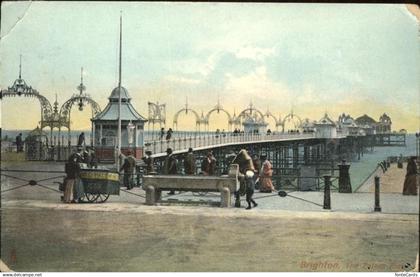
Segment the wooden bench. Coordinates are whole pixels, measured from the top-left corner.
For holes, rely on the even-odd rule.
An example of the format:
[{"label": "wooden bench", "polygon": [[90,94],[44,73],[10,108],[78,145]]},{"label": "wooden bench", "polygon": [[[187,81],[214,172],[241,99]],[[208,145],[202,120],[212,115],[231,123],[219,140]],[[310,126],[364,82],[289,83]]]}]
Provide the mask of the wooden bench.
[{"label": "wooden bench", "polygon": [[224,176],[185,175],[147,175],[143,177],[144,179],[143,188],[146,192],[146,205],[154,205],[161,200],[161,195],[162,191],[174,190],[179,191],[206,192],[221,192],[221,207],[231,207],[231,194],[239,190],[239,182],[238,177],[239,169],[237,164],[232,164],[229,170],[229,174]]}]

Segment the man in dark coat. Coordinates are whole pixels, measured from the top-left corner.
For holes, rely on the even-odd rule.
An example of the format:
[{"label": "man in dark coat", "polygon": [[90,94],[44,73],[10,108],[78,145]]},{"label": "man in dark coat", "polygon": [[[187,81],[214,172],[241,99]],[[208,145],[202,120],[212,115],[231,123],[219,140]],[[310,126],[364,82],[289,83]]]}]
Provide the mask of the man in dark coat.
[{"label": "man in dark coat", "polygon": [[[166,151],[167,155],[164,162],[164,171],[163,173],[167,175],[176,175],[177,173],[177,161],[173,155],[173,152],[171,148],[168,148]],[[174,190],[172,190],[167,194],[171,195],[175,194]]]},{"label": "man in dark coat", "polygon": [[75,194],[74,187],[76,181],[79,176],[80,170],[80,165],[83,161],[82,154],[82,148],[78,148],[78,151],[72,154],[69,158],[65,166],[66,177],[64,181],[64,194],[63,201],[66,203],[73,203],[75,202],[74,195]]},{"label": "man in dark coat", "polygon": [[85,136],[83,131],[79,136],[78,138],[78,142],[77,146],[81,146],[85,144]]},{"label": "man in dark coat", "polygon": [[149,175],[156,174],[154,167],[154,160],[152,156],[152,152],[148,150],[148,151],[145,152],[146,156],[142,158],[144,159],[143,160],[146,166],[145,165],[146,174]]},{"label": "man in dark coat", "polygon": [[22,152],[23,150],[23,146],[22,133],[18,133],[20,134],[17,137],[16,135],[16,140],[17,152]]},{"label": "man in dark coat", "polygon": [[184,159],[184,164],[185,174],[188,175],[194,175],[195,173],[195,161],[196,163],[195,157],[193,153],[193,149],[191,148],[189,148],[188,152]]},{"label": "man in dark coat", "polygon": [[216,165],[217,161],[213,155],[212,151],[209,151],[206,157],[207,158],[204,158],[201,165],[201,169],[204,175],[209,176],[214,175],[216,170]]},{"label": "man in dark coat", "polygon": [[163,140],[163,138],[165,134],[165,129],[163,128],[161,128],[160,133],[160,140]]},{"label": "man in dark coat", "polygon": [[90,150],[90,167],[92,168],[96,168],[98,167],[98,163],[99,161],[96,155],[95,148],[92,147]]},{"label": "man in dark coat", "polygon": [[131,190],[133,187],[134,169],[135,171],[136,162],[135,158],[132,154],[132,152],[130,149],[128,152],[128,156],[125,157],[124,162],[120,169],[120,171],[123,171],[124,169],[124,176],[123,183],[127,188],[127,190]]},{"label": "man in dark coat", "polygon": [[414,156],[409,159],[407,166],[407,171],[404,183],[403,190],[403,195],[417,195],[417,172],[416,157]]},{"label": "man in dark coat", "polygon": [[172,135],[173,132],[171,128],[169,128],[166,135],[166,140],[169,141],[171,139]]}]

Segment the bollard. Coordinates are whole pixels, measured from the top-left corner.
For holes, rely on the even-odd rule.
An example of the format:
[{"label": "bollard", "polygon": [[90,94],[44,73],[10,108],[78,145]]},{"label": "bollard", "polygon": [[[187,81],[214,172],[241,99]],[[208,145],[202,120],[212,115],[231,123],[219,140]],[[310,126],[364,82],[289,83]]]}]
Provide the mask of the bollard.
[{"label": "bollard", "polygon": [[330,181],[331,176],[327,175],[325,175],[324,178],[324,198],[323,209],[331,209],[331,202],[330,191],[331,179]]},{"label": "bollard", "polygon": [[375,204],[374,211],[377,212],[381,212],[380,201],[380,177],[376,176],[375,177]]},{"label": "bollard", "polygon": [[231,205],[231,198],[230,189],[227,187],[223,187],[223,189],[221,191],[221,207],[230,207]]},{"label": "bollard", "polygon": [[154,186],[147,186],[146,189],[146,205],[154,205],[156,202],[156,192]]},{"label": "bollard", "polygon": [[338,165],[339,169],[339,192],[342,193],[352,193],[351,183],[349,173],[350,164],[346,163],[346,161],[342,159],[342,163]]}]

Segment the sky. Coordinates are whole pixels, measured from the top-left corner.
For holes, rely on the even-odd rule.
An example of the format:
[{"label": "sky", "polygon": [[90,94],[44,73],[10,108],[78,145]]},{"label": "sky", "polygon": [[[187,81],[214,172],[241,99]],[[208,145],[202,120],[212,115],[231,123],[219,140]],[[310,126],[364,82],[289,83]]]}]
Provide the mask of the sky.
[{"label": "sky", "polygon": [[[84,83],[90,96],[104,109],[112,89],[118,85],[118,47],[120,10],[123,16],[122,85],[127,88],[137,111],[144,116],[148,116],[147,101],[167,103],[167,127],[172,127],[173,115],[185,106],[186,98],[190,108],[205,114],[216,105],[218,100],[228,112],[237,114],[251,103],[263,112],[269,110],[277,117],[283,118],[292,111],[303,119],[319,120],[326,111],[335,121],[342,112],[355,117],[367,114],[377,120],[385,112],[392,118],[394,130],[405,129],[413,133],[420,129],[420,96],[419,83],[420,69],[419,28],[418,21],[404,5],[362,4],[201,3],[71,2],[2,2],[0,44],[0,88],[5,89],[13,84],[19,73],[19,55],[22,55],[22,78],[53,103],[56,96],[60,105],[77,92],[76,88],[80,82],[80,67],[84,67]],[[34,129],[40,120],[38,100],[18,97],[1,99],[1,123],[3,129]],[[90,108],[80,112],[75,106],[72,110],[72,130],[90,129]],[[210,128],[227,129],[227,117],[223,114],[212,113]],[[182,113],[179,118],[178,129],[195,129],[193,114]],[[267,119],[273,129],[273,119]]]}]

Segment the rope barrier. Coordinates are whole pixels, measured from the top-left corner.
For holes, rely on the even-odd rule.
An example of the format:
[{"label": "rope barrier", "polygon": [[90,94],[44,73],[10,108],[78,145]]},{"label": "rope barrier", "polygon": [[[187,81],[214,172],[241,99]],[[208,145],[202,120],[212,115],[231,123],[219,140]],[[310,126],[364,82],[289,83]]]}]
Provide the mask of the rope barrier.
[{"label": "rope barrier", "polygon": [[142,198],[145,198],[145,196],[131,192],[127,190],[121,189],[120,187],[120,191],[122,191],[129,194],[135,195]]},{"label": "rope barrier", "polygon": [[46,186],[40,184],[36,184],[39,186],[43,188],[57,192],[61,194],[62,192],[58,190],[50,188]]},{"label": "rope barrier", "polygon": [[30,185],[28,184],[24,184],[26,185],[21,185],[17,187],[12,188],[0,191],[0,194],[6,192],[10,191],[23,187]]},{"label": "rope barrier", "polygon": [[38,173],[66,173],[63,171],[50,171],[34,170],[26,170],[10,169],[1,169],[0,171],[13,172],[21,172]]},{"label": "rope barrier", "polygon": [[44,179],[38,180],[37,181],[37,182],[48,181],[46,180],[51,180],[59,178],[63,178],[67,176],[66,175],[62,175],[60,176],[52,177]]},{"label": "rope barrier", "polygon": [[21,181],[28,182],[29,180],[24,179],[17,177],[5,174],[0,174],[1,175],[7,177],[16,179]]}]

